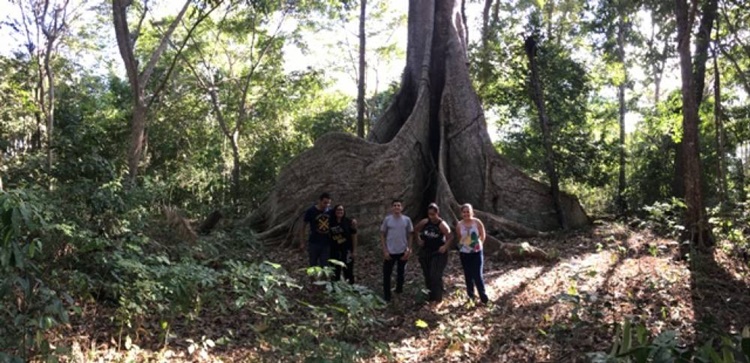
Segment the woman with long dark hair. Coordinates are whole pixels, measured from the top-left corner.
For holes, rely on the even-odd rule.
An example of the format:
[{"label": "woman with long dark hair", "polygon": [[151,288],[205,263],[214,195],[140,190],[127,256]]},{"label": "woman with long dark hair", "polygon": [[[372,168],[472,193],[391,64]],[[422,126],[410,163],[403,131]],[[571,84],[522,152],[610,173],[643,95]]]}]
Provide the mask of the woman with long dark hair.
[{"label": "woman with long dark hair", "polygon": [[415,234],[417,238],[417,242],[421,249],[419,255],[419,261],[423,271],[426,286],[429,291],[428,301],[432,303],[441,303],[443,296],[443,275],[448,259],[448,247],[452,238],[450,228],[446,222],[440,218],[438,205],[432,202],[427,209],[427,217],[419,222],[415,228]]},{"label": "woman with long dark hair", "polygon": [[[343,273],[345,279],[350,283],[354,284],[354,274],[353,270],[355,254],[357,247],[357,235],[356,222],[346,216],[344,206],[339,204],[334,207],[332,213],[333,215],[330,222],[330,231],[332,243],[331,254],[331,258],[339,261],[345,265]],[[339,281],[342,274],[342,266],[336,264],[334,267],[334,281]]]}]

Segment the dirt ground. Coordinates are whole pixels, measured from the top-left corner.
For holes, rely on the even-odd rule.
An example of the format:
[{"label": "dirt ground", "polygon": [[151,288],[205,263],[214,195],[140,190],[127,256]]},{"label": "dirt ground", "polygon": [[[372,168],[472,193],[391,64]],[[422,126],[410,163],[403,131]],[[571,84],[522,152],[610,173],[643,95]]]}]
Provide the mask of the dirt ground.
[{"label": "dirt ground", "polygon": [[[678,242],[657,237],[647,230],[634,230],[617,223],[601,222],[588,230],[550,237],[509,241],[513,243],[527,242],[558,256],[554,261],[504,260],[497,255],[486,255],[484,275],[491,302],[486,306],[476,306],[467,303],[458,254],[452,251],[445,275],[446,298],[441,306],[430,307],[418,301],[424,281],[415,255],[407,264],[406,290],[381,310],[383,325],[366,332],[370,341],[379,341],[380,350],[371,350],[360,360],[379,362],[585,362],[585,352],[608,351],[613,342],[614,324],[627,319],[642,323],[654,334],[666,330],[676,330],[683,344],[692,344],[704,332],[716,331],[734,333],[750,323],[750,277],[747,263],[718,246],[711,256],[680,259]],[[231,328],[243,341],[230,347],[188,351],[188,343],[179,343],[160,348],[154,337],[136,341],[127,350],[116,332],[111,331],[111,321],[99,318],[108,315],[108,311],[90,306],[76,322],[68,339],[74,345],[73,360],[98,361],[130,361],[153,360],[184,361],[299,361],[298,356],[285,356],[266,350],[260,342],[257,331],[243,331],[241,322],[254,319],[251,315],[239,316],[213,312],[196,323],[174,328],[174,335],[216,338]],[[356,281],[382,295],[381,257],[375,244],[358,252],[355,269]],[[265,258],[282,263],[286,269],[301,278],[305,260],[299,251],[271,249]],[[325,291],[311,292],[303,288],[296,294],[307,294],[311,302],[325,299]],[[132,349],[133,345],[155,349]]]}]

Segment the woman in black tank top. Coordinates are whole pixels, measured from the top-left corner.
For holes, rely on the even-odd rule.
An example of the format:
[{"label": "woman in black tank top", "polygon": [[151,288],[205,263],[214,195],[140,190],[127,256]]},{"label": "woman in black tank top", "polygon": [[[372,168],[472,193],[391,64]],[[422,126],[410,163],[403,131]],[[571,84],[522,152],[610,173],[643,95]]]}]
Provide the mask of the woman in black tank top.
[{"label": "woman in black tank top", "polygon": [[428,217],[420,221],[416,226],[414,231],[417,237],[417,242],[420,247],[419,260],[421,266],[424,274],[426,286],[429,291],[429,295],[428,299],[432,304],[436,304],[442,301],[443,293],[443,275],[447,262],[449,246],[452,238],[450,228],[447,223],[440,218],[439,213],[439,208],[436,203],[431,203],[428,207]]}]

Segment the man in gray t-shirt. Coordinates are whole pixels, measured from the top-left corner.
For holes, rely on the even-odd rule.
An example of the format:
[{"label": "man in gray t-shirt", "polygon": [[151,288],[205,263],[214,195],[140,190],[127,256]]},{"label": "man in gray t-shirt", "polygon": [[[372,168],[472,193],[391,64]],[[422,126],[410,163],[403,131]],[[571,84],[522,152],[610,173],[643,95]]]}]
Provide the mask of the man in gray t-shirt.
[{"label": "man in gray t-shirt", "polygon": [[408,216],[402,214],[403,202],[397,199],[392,202],[392,214],[386,216],[380,228],[384,260],[383,266],[384,288],[384,299],[389,302],[391,298],[391,278],[394,265],[397,265],[397,278],[396,293],[402,293],[405,276],[405,266],[411,254],[411,249],[413,238],[413,226],[411,220]]}]

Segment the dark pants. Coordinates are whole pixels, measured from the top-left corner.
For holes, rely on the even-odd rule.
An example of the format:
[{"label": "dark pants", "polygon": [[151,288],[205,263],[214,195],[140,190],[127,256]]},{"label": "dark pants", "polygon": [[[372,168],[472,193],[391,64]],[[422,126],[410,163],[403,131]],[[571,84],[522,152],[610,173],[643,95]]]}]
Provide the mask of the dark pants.
[{"label": "dark pants", "polygon": [[475,253],[460,253],[460,258],[464,273],[468,297],[473,300],[474,298],[474,288],[475,286],[481,300],[484,304],[488,302],[488,298],[486,294],[483,278],[483,250]]},{"label": "dark pants", "polygon": [[308,243],[307,247],[309,260],[309,266],[315,266],[324,267],[328,265],[328,260],[330,256],[330,246],[327,244],[322,244]]},{"label": "dark pants", "polygon": [[354,275],[353,270],[354,262],[351,253],[352,253],[351,249],[341,248],[332,248],[331,254],[331,258],[339,261],[345,264],[345,268],[339,265],[338,264],[334,266],[334,281],[340,281],[342,273],[342,268],[344,277],[349,283],[354,284]]},{"label": "dark pants", "polygon": [[391,278],[394,265],[397,265],[397,278],[396,293],[402,293],[405,277],[405,268],[407,261],[402,261],[401,258],[405,255],[402,253],[400,254],[390,254],[390,260],[384,260],[383,267],[383,275],[384,297],[386,301],[391,301]]},{"label": "dark pants", "polygon": [[444,289],[443,288],[443,275],[448,259],[447,253],[434,252],[424,249],[420,253],[419,260],[425,279],[426,286],[429,291],[429,296],[428,300],[437,302],[442,301]]}]

